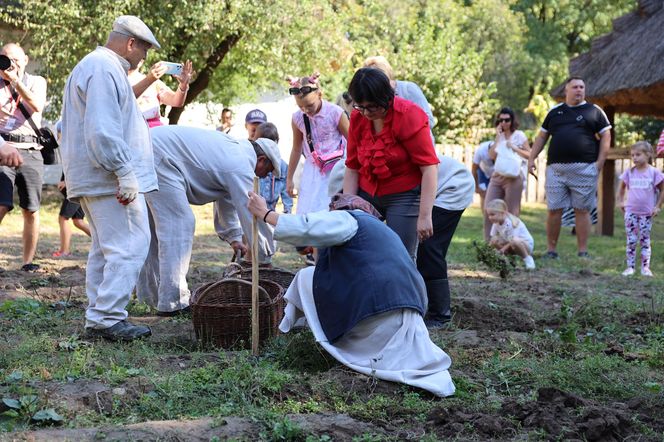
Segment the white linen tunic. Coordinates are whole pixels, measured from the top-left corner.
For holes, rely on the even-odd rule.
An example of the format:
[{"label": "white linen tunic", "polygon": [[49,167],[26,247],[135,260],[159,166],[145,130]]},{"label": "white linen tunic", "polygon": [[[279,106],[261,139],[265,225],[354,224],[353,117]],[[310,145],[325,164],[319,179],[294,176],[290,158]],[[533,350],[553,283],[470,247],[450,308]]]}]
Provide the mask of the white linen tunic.
[{"label": "white linen tunic", "polygon": [[[159,126],[151,130],[156,168],[160,190],[146,196],[151,216],[151,242],[150,251],[137,287],[137,295],[139,299],[164,312],[179,310],[189,305],[190,292],[186,280],[192,251],[195,225],[195,219],[190,204],[199,205],[215,202],[215,229],[221,239],[228,242],[241,241],[243,233],[252,245],[252,216],[247,207],[249,191],[253,189],[253,181],[257,158],[250,141],[236,140],[219,131],[180,126]],[[259,220],[259,263],[269,263],[273,251],[272,227]]]},{"label": "white linen tunic", "polygon": [[62,117],[62,141],[61,152],[68,195],[69,199],[85,196],[115,195],[118,185],[117,176],[122,176],[132,169],[138,181],[141,193],[157,190],[157,182],[148,127],[139,108],[127,75],[129,63],[114,52],[104,47],[99,47],[79,62],[68,79],[64,91]]},{"label": "white linen tunic", "polygon": [[92,241],[86,268],[86,292],[89,302],[86,312],[86,328],[105,329],[127,318],[126,307],[148,252],[149,244],[149,231],[147,210],[142,194],[125,207],[114,198],[118,188],[117,178],[133,171],[141,193],[157,190],[157,183],[147,125],[139,110],[131,87],[127,78],[128,62],[107,48],[99,47],[79,62],[67,80],[63,97],[61,154],[69,198],[79,200],[89,220]]},{"label": "white linen tunic", "polygon": [[452,158],[439,154],[438,158],[440,162],[438,166],[437,190],[434,205],[447,210],[463,210],[472,204],[475,186],[475,183],[471,173],[462,163]]},{"label": "white linen tunic", "polygon": [[[400,309],[374,315],[360,322],[333,344],[328,341],[320,324],[319,315],[326,312],[317,312],[313,296],[313,278],[315,267],[308,267],[299,271],[285,294],[287,304],[284,317],[279,327],[285,334],[304,316],[317,342],[338,361],[350,368],[366,375],[389,381],[402,383],[427,390],[438,396],[454,395],[455,387],[448,371],[452,361],[449,356],[432,342],[421,315],[412,309]],[[275,232],[275,239],[297,244],[304,243],[317,247],[328,247],[342,244],[354,236],[358,229],[357,221],[346,211],[321,212],[302,215],[280,215]]]}]

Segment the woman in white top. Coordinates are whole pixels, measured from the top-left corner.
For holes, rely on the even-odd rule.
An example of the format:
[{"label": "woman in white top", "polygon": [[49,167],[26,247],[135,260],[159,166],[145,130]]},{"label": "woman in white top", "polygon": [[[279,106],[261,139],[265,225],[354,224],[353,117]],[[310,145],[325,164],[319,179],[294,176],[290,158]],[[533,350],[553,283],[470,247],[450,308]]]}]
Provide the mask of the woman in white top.
[{"label": "woman in white top", "polygon": [[[489,150],[490,157],[495,161],[494,170],[488,187],[486,191],[485,201],[489,202],[495,199],[503,199],[506,203],[510,212],[517,217],[520,213],[520,206],[525,176],[523,164],[528,159],[531,150],[526,135],[521,131],[517,129],[519,125],[513,110],[505,106],[499,112],[495,122],[496,130],[495,139]],[[499,158],[502,150],[502,164],[511,160],[506,157],[511,157],[513,163],[513,173],[507,173],[505,169],[501,169],[501,162]],[[484,230],[485,240],[489,239],[491,225],[485,210],[484,219]]]}]

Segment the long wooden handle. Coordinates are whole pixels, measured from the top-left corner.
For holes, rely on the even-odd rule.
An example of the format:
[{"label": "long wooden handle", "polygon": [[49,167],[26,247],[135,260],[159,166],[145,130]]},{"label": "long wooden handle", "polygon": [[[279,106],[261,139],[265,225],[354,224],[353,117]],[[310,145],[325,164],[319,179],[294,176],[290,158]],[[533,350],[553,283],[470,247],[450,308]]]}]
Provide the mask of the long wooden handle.
[{"label": "long wooden handle", "polygon": [[[254,214],[252,221],[252,240],[251,244],[252,250],[252,331],[252,352],[256,357],[259,353],[259,295],[258,291],[259,285],[258,242],[258,221],[256,216]],[[259,190],[259,184],[258,177],[254,177],[253,187],[254,193],[258,194]]]}]

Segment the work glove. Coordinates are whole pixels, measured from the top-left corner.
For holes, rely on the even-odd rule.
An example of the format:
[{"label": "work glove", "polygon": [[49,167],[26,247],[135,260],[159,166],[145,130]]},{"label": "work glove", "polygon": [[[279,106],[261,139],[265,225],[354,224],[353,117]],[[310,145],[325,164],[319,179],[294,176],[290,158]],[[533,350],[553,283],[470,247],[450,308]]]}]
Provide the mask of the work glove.
[{"label": "work glove", "polygon": [[139,185],[136,177],[133,171],[129,171],[129,172],[122,176],[118,177],[118,190],[116,194],[116,198],[120,204],[127,205],[131,203],[138,195],[139,191]]}]

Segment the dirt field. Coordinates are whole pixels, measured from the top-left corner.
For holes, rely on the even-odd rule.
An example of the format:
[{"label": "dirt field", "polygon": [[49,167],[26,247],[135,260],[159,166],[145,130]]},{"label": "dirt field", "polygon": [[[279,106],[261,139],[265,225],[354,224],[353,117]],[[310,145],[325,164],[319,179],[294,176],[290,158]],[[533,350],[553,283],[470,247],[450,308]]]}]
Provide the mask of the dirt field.
[{"label": "dirt field", "polygon": [[[471,212],[451,250],[450,278],[453,292],[454,328],[431,333],[433,338],[453,359],[452,375],[458,388],[455,398],[437,399],[425,392],[359,375],[337,364],[316,345],[308,331],[276,338],[256,360],[245,352],[226,352],[203,347],[196,341],[190,319],[156,318],[145,306],[132,304],[129,310],[134,320],[153,326],[153,337],[145,342],[128,344],[88,343],[81,339],[85,303],[84,282],[86,238],[76,236],[77,254],[69,259],[41,259],[42,272],[32,274],[19,271],[20,236],[14,231],[3,233],[0,255],[0,355],[0,392],[5,400],[35,395],[34,405],[21,405],[17,416],[0,418],[1,440],[406,440],[664,440],[664,285],[662,279],[624,278],[610,268],[621,259],[619,237],[608,242],[601,255],[589,262],[570,258],[551,263],[538,259],[539,270],[531,273],[519,270],[505,281],[475,261],[468,245],[474,235],[461,233],[480,226]],[[193,286],[218,278],[231,251],[203,228],[197,237],[190,281]],[[278,265],[296,270],[302,262],[285,244],[275,260]],[[55,250],[56,232],[48,226],[40,244],[40,251]],[[63,421],[34,420],[34,411],[53,409]],[[524,217],[542,218],[542,210],[534,209]],[[12,411],[3,401],[0,412]]]}]

